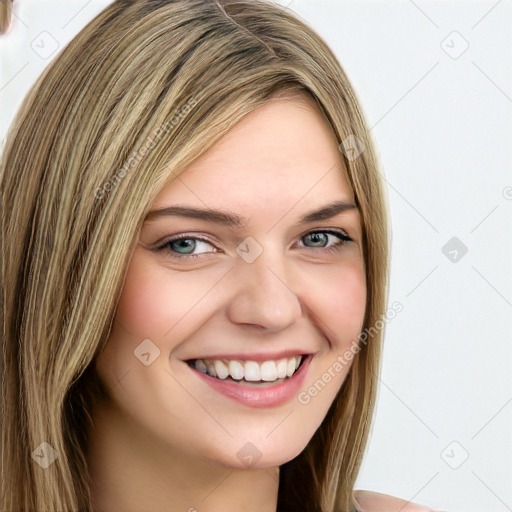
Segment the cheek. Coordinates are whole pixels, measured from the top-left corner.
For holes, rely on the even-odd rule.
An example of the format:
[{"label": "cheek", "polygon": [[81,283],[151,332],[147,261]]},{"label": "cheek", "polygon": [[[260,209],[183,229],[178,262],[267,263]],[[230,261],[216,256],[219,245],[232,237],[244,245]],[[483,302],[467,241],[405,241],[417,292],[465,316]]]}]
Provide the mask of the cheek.
[{"label": "cheek", "polygon": [[157,286],[158,281],[157,277],[149,272],[143,270],[141,266],[137,265],[136,257],[133,257],[116,312],[116,321],[122,325],[134,336],[138,338],[149,338],[153,335],[164,332],[165,327],[169,328],[173,306],[164,286]]},{"label": "cheek", "polygon": [[[190,322],[181,322],[186,317],[190,320],[202,312],[208,301],[203,299],[212,285],[209,279],[194,280],[187,272],[179,272],[149,263],[147,256],[138,248],[132,257],[116,312],[116,321],[137,339],[162,339],[172,328],[176,337]],[[307,303],[313,307],[327,329],[338,339],[345,340],[358,335],[362,326],[366,304],[366,285],[364,263],[360,260],[354,260],[338,267],[329,266],[323,275],[316,274],[314,282],[307,285]]]},{"label": "cheek", "polygon": [[316,289],[314,303],[319,316],[335,340],[345,344],[355,339],[362,328],[366,306],[367,290],[364,266],[361,262],[355,262],[336,269],[331,268],[328,277],[325,281],[326,285],[321,290]]},{"label": "cheek", "polygon": [[116,320],[122,325],[134,336],[141,339],[148,338],[162,339],[192,309],[198,304],[202,290],[194,286],[195,281],[186,273],[178,273],[148,260],[147,256],[137,249],[132,257],[116,312]]}]

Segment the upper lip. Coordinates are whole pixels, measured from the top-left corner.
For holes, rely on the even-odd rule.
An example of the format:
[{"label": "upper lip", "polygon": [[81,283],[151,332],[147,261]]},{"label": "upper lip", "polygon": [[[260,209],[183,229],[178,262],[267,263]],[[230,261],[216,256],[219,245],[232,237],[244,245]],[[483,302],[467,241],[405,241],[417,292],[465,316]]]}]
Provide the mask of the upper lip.
[{"label": "upper lip", "polygon": [[189,358],[185,361],[191,361],[199,359],[218,360],[234,360],[261,361],[276,360],[298,356],[304,356],[306,357],[312,353],[299,349],[292,349],[290,350],[285,350],[278,352],[273,352],[243,353],[225,353]]}]

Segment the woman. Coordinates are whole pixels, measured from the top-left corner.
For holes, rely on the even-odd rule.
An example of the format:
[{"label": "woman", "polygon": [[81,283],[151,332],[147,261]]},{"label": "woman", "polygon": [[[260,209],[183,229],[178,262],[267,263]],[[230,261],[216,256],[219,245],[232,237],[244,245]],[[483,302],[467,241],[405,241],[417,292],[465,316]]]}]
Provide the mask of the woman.
[{"label": "woman", "polygon": [[381,351],[381,331],[373,327],[385,311],[388,260],[386,206],[372,143],[354,93],[337,60],[319,36],[284,9],[266,2],[117,0],[87,25],[44,72],[28,95],[9,132],[2,158],[4,343],[2,511],[205,511],[228,510],[349,512],[426,511],[431,509],[390,496],[354,489],[373,414]]}]

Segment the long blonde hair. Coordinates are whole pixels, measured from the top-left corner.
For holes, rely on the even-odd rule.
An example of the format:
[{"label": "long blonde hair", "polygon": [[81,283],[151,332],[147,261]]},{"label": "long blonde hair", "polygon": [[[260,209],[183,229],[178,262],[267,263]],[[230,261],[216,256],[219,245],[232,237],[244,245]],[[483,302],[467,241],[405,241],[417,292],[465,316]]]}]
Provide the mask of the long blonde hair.
[{"label": "long blonde hair", "polygon": [[[6,512],[60,512],[91,511],[86,454],[86,432],[92,404],[101,390],[91,364],[108,338],[123,281],[142,221],[159,192],[245,115],[278,94],[309,93],[315,99],[340,142],[353,134],[366,148],[356,160],[343,156],[348,180],[361,214],[368,291],[364,328],[372,327],[385,311],[387,295],[388,251],[387,208],[373,143],[354,92],[342,68],[324,41],[309,27],[284,8],[262,0],[117,0],[90,22],[48,66],[27,95],[8,132],[1,161],[2,226],[3,377],[2,390],[2,496],[0,506]],[[352,368],[323,422],[301,455],[281,466],[278,511],[348,512],[355,505],[353,489],[367,440],[374,409],[381,354],[381,329],[354,357]],[[35,462],[36,449],[45,441],[58,457],[45,469]]]}]

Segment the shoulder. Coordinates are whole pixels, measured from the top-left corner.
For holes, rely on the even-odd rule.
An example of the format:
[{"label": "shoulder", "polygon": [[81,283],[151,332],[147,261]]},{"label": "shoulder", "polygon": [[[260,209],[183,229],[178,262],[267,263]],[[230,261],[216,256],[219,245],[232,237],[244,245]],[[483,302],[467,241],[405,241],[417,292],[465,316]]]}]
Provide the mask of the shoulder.
[{"label": "shoulder", "polygon": [[427,506],[410,502],[407,500],[384,494],[370,491],[358,490],[353,492],[359,508],[359,512],[437,512]]}]

